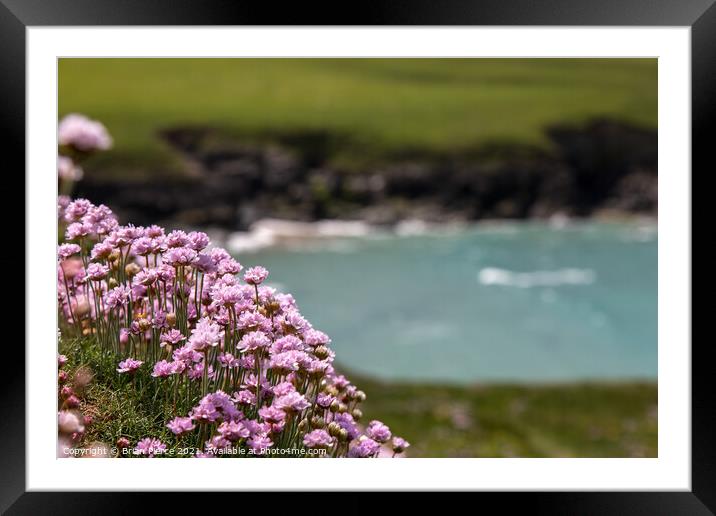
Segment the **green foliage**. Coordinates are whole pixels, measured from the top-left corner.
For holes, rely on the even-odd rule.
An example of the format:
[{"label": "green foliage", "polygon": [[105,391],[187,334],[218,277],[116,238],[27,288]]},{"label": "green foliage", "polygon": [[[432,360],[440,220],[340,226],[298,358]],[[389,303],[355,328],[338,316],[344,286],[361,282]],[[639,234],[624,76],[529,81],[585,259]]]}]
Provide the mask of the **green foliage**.
[{"label": "green foliage", "polygon": [[364,404],[365,421],[375,418],[388,422],[395,433],[411,441],[410,455],[429,457],[657,457],[657,385],[650,383],[591,383],[519,386],[515,385],[461,386],[386,383],[356,378],[369,397]]},{"label": "green foliage", "polygon": [[162,398],[153,398],[154,389],[147,388],[150,382],[162,381],[151,377],[150,368],[145,364],[136,374],[133,380],[127,375],[120,375],[116,370],[117,364],[106,354],[102,354],[95,339],[85,338],[81,339],[64,339],[59,351],[69,357],[65,368],[70,378],[74,378],[79,370],[89,371],[92,375],[92,379],[85,389],[79,393],[82,402],[79,408],[83,414],[92,416],[93,422],[88,426],[84,442],[89,443],[97,440],[112,446],[119,437],[128,437],[134,446],[139,439],[150,436],[157,438],[168,444],[178,444],[177,440],[165,426],[166,422],[174,417],[172,408],[168,402]]}]

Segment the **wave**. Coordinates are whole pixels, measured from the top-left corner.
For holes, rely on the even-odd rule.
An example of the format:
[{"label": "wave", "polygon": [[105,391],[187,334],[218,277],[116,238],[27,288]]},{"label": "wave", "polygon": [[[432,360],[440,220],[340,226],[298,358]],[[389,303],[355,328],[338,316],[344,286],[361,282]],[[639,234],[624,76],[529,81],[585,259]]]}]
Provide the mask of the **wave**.
[{"label": "wave", "polygon": [[478,277],[479,282],[484,285],[495,285],[516,287],[520,288],[545,287],[567,285],[588,285],[593,283],[596,279],[596,273],[590,269],[585,269],[567,268],[551,271],[514,272],[509,270],[492,267],[488,267],[480,270]]},{"label": "wave", "polygon": [[248,232],[234,232],[227,238],[226,247],[233,253],[252,252],[271,247],[278,246],[292,247],[320,240],[328,240],[340,238],[346,238],[367,237],[371,232],[371,227],[366,223],[359,221],[326,220],[315,222],[302,222],[274,219],[264,219],[253,224]]}]

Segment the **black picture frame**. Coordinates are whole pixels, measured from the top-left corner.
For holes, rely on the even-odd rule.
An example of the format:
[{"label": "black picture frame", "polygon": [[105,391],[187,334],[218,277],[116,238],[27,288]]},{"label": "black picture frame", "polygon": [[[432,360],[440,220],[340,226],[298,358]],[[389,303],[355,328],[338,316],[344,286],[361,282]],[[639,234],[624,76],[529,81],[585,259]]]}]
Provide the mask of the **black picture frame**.
[{"label": "black picture frame", "polygon": [[[3,98],[0,121],[5,171],[25,169],[25,66],[26,26],[138,25],[411,25],[678,26],[691,26],[692,116],[692,193],[694,177],[716,172],[716,161],[713,150],[716,120],[716,0],[529,0],[440,0],[376,0],[348,8],[347,4],[320,1],[297,3],[246,2],[239,0],[0,0],[0,89]],[[692,490],[688,492],[519,493],[479,493],[487,501],[499,502],[502,511],[526,507],[531,511],[555,514],[713,514],[716,510],[716,428],[711,394],[716,386],[709,357],[711,338],[692,340]],[[0,440],[5,446],[0,459],[0,508],[10,514],[90,514],[129,513],[146,506],[145,493],[25,493],[25,349],[17,344],[4,346],[5,359],[15,365],[1,374],[4,417],[0,418]],[[197,501],[207,511],[206,501],[185,492],[162,496],[161,506],[168,512],[172,506],[182,507],[184,513]],[[372,507],[362,494],[346,493],[339,503],[344,508]],[[704,225],[709,215],[692,209],[693,226]],[[17,255],[4,255],[3,265],[17,269]],[[310,500],[310,494],[301,494],[301,499]],[[279,497],[271,503],[282,504]],[[710,257],[700,253],[702,261]]]}]

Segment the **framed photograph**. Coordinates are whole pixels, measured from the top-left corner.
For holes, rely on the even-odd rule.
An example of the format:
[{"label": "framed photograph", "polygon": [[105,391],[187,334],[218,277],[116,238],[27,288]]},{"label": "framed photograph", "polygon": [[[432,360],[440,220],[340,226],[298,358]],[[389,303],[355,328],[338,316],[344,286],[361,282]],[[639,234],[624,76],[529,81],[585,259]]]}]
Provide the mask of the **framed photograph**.
[{"label": "framed photograph", "polygon": [[10,514],[129,513],[141,491],[170,491],[178,509],[202,500],[190,491],[341,491],[343,506],[363,491],[500,491],[500,504],[553,514],[711,514],[716,508],[712,378],[705,339],[692,339],[692,171],[714,169],[710,148],[716,117],[716,8],[711,0],[602,2],[544,1],[376,3],[348,18],[333,6],[251,6],[230,2],[0,1],[4,152],[26,171],[25,346],[7,346],[6,409],[2,508]]}]

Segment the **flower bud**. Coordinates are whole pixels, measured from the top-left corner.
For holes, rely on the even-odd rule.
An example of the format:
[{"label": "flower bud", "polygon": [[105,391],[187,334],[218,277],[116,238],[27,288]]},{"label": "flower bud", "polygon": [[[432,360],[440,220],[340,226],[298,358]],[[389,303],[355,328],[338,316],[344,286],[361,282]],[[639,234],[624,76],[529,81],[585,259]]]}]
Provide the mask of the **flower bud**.
[{"label": "flower bud", "polygon": [[169,326],[169,327],[173,328],[175,326],[176,322],[176,315],[174,312],[170,312],[166,314],[166,321]]},{"label": "flower bud", "polygon": [[360,409],[356,408],[352,410],[351,414],[353,418],[357,421],[361,419],[363,415],[362,411]]},{"label": "flower bud", "polygon": [[346,429],[344,428],[339,429],[338,438],[341,442],[343,442],[347,441],[348,437],[348,433]]},{"label": "flower bud", "polygon": [[67,373],[64,371],[60,371],[58,374],[58,383],[61,384],[65,383],[67,381],[68,377]]},{"label": "flower bud", "polygon": [[320,345],[315,348],[314,351],[315,356],[319,359],[322,360],[326,359],[329,355],[329,351],[327,347]]},{"label": "flower bud", "polygon": [[68,386],[65,386],[61,388],[60,393],[61,397],[65,399],[68,398],[74,394],[72,388]]},{"label": "flower bud", "polygon": [[76,396],[72,395],[65,400],[64,405],[67,408],[76,408],[80,405],[80,401]]},{"label": "flower bud", "polygon": [[128,264],[125,267],[125,274],[130,278],[137,274],[137,273],[141,271],[141,270],[140,266],[133,262]]},{"label": "flower bud", "polygon": [[116,444],[117,448],[122,449],[129,448],[130,446],[130,442],[126,437],[121,437],[117,439]]},{"label": "flower bud", "polygon": [[311,418],[311,427],[314,428],[324,428],[325,426],[325,422],[324,418],[316,415]]},{"label": "flower bud", "polygon": [[137,320],[140,330],[144,332],[148,330],[151,328],[151,323],[148,319],[144,318]]},{"label": "flower bud", "polygon": [[324,392],[332,396],[337,396],[338,392],[339,392],[337,388],[332,385],[328,385],[324,387]]},{"label": "flower bud", "polygon": [[346,413],[348,410],[348,406],[344,403],[339,403],[338,412],[341,413]]},{"label": "flower bud", "polygon": [[341,427],[336,421],[329,423],[328,428],[328,432],[332,437],[336,437],[340,434]]},{"label": "flower bud", "polygon": [[108,283],[108,285],[110,289],[114,288],[118,286],[118,283],[116,279],[114,278],[109,278]]},{"label": "flower bud", "polygon": [[118,260],[121,255],[120,251],[118,249],[114,249],[110,254],[108,258],[108,259],[110,262],[114,262],[118,261]]},{"label": "flower bud", "polygon": [[334,400],[329,407],[329,410],[334,413],[338,412],[341,404],[337,401],[339,400]]},{"label": "flower bud", "polygon": [[366,395],[364,391],[360,390],[359,390],[355,392],[354,398],[359,402],[364,402],[366,399]]},{"label": "flower bud", "polygon": [[305,418],[301,420],[298,425],[298,430],[302,432],[306,430],[308,427],[309,423],[308,419]]}]

